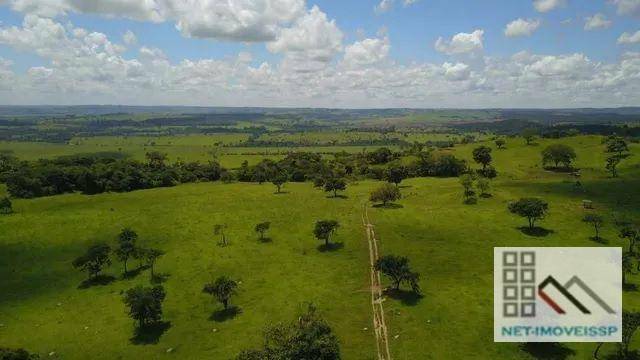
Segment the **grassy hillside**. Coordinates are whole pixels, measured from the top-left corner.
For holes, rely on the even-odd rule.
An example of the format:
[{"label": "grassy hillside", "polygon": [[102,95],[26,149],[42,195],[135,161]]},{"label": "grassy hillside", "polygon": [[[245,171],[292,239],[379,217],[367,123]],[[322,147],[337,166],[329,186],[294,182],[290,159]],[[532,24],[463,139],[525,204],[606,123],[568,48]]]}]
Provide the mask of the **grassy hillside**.
[{"label": "grassy hillside", "polygon": [[[345,198],[332,199],[307,184],[286,184],[286,194],[275,195],[273,185],[204,183],[119,194],[88,196],[74,194],[30,200],[14,200],[16,214],[0,217],[0,315],[2,346],[23,347],[44,354],[54,351],[62,359],[80,359],[91,353],[95,359],[142,358],[231,358],[241,349],[260,344],[262,328],[271,323],[291,320],[306,301],[314,302],[339,336],[344,359],[373,359],[375,352],[368,287],[368,250],[361,222],[362,207],[377,182],[365,181],[350,184]],[[602,138],[582,136],[557,140],[539,140],[538,146],[526,146],[521,138],[508,139],[506,150],[493,150],[494,164],[500,175],[492,183],[491,198],[480,198],[477,205],[463,205],[459,179],[412,179],[402,182],[400,208],[372,208],[369,213],[379,238],[382,253],[408,256],[414,269],[422,274],[423,298],[404,296],[384,300],[393,359],[535,359],[535,350],[526,351],[518,344],[493,344],[493,280],[492,257],[494,246],[623,246],[613,220],[623,218],[637,221],[640,215],[640,147],[632,145],[633,156],[620,165],[620,179],[609,179],[605,171]],[[71,261],[95,241],[114,242],[119,230],[127,225],[139,232],[141,244],[166,250],[167,254],[158,261],[157,270],[168,275],[164,318],[172,324],[155,345],[132,344],[133,326],[121,301],[123,291],[135,285],[148,283],[148,270],[129,280],[118,279],[108,285],[77,289],[85,276],[71,267]],[[525,196],[539,196],[550,202],[550,215],[538,224],[549,232],[544,236],[528,236],[519,229],[527,221],[507,213],[507,202]],[[243,311],[233,318],[218,322],[212,315],[222,307],[201,292],[203,284],[224,273],[242,282],[238,296],[231,301]],[[576,149],[583,187],[578,190],[569,174],[546,171],[540,167],[540,151],[553,141],[569,144]],[[315,219],[338,219],[342,225],[336,238],[345,247],[322,253],[311,233]],[[592,241],[592,227],[582,222],[582,199],[590,199],[606,220],[602,233],[605,244]],[[567,344],[551,349],[574,359],[591,358],[594,344]],[[212,231],[214,224],[228,223],[231,246],[219,247]],[[252,228],[260,221],[272,221],[271,242],[260,243]],[[624,309],[640,311],[639,292],[624,292]],[[478,143],[454,148],[455,155],[470,159],[472,150]],[[120,277],[122,264],[114,263],[106,272]],[[613,353],[614,345],[605,345],[603,353]],[[630,280],[640,286],[640,276],[633,275]],[[640,347],[640,339],[632,347]]]},{"label": "grassy hillside", "polygon": [[[540,142],[539,146],[526,146],[521,139],[509,140],[507,150],[494,150],[495,165],[501,174],[493,183],[492,198],[480,198],[477,205],[463,205],[462,188],[457,179],[412,179],[404,182],[402,209],[373,209],[370,214],[381,240],[381,251],[409,257],[415,269],[423,275],[423,299],[409,297],[386,301],[391,336],[398,337],[390,342],[396,359],[411,359],[418,353],[426,359],[460,358],[495,359],[535,358],[535,351],[527,352],[518,344],[494,344],[493,339],[493,246],[629,246],[620,239],[614,221],[623,218],[637,221],[640,216],[640,150],[636,145],[633,149],[635,155],[622,164],[622,179],[610,179],[603,171],[604,157],[600,137],[578,137],[567,139]],[[575,147],[578,154],[578,166],[582,168],[583,191],[576,191],[571,176],[545,171],[540,168],[539,151],[552,141],[566,143]],[[549,202],[550,215],[538,225],[550,232],[545,236],[528,236],[519,229],[527,220],[508,214],[507,202],[526,196],[541,197]],[[596,210],[606,217],[602,232],[604,243],[592,241],[593,227],[580,221],[587,211],[582,208],[582,199],[593,200]],[[591,359],[595,344],[567,344],[553,349],[559,358]],[[640,297],[636,291],[623,294],[624,309],[640,311]],[[476,145],[456,148],[456,154],[467,157]],[[603,348],[604,353],[614,353],[615,347],[610,344]],[[632,275],[631,281],[640,285],[640,278]]]},{"label": "grassy hillside", "polygon": [[[153,358],[163,355],[169,347],[183,358],[229,358],[244,348],[258,346],[262,340],[262,330],[270,323],[292,320],[306,301],[314,302],[339,335],[345,358],[366,359],[371,357],[374,343],[370,327],[370,307],[367,289],[368,279],[368,256],[360,218],[362,201],[371,184],[352,186],[346,199],[330,199],[309,184],[286,185],[286,194],[275,195],[272,185],[230,184],[196,184],[167,189],[92,196],[68,195],[32,200],[15,200],[15,214],[0,218],[0,268],[3,280],[0,285],[0,337],[4,346],[20,346],[45,354],[53,351],[66,359],[80,359],[91,353],[94,359]],[[129,226],[138,231],[141,243],[163,249],[167,254],[158,261],[157,271],[168,274],[165,285],[168,295],[165,304],[165,317],[172,325],[154,346],[132,345],[133,323],[128,317],[121,299],[123,291],[137,284],[149,283],[148,271],[131,280],[118,280],[108,285],[77,289],[86,276],[71,268],[71,261],[94,242],[113,242],[123,226]],[[203,285],[221,274],[242,281],[238,296],[231,301],[242,309],[242,313],[226,321],[211,320],[212,314],[222,307],[202,292]],[[314,221],[327,218],[339,220],[342,226],[335,239],[345,246],[337,251],[322,252],[312,234]],[[212,231],[214,224],[227,223],[231,246],[219,247]],[[272,221],[271,242],[261,243],[253,229],[255,223]],[[122,271],[121,263],[115,263],[105,272],[119,277]]]}]

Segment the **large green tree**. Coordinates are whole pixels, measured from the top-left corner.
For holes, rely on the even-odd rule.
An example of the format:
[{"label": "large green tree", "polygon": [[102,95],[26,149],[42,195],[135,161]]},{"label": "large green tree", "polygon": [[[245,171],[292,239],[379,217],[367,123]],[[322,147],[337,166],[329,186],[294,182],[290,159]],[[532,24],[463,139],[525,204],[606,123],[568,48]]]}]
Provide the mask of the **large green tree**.
[{"label": "large green tree", "polygon": [[314,305],[309,305],[306,311],[298,316],[295,321],[286,324],[282,323],[269,327],[265,332],[263,346],[259,349],[242,351],[235,360],[292,360],[296,359],[315,360],[337,360],[341,359],[338,339],[327,322],[320,317]]},{"label": "large green tree", "polygon": [[395,184],[397,187],[407,176],[407,170],[404,166],[396,165],[390,165],[386,170],[384,174],[384,179],[389,182]]},{"label": "large green tree", "polygon": [[630,156],[629,150],[628,146],[626,142],[622,137],[616,136],[610,136],[605,140],[606,149],[605,151],[608,155],[606,159],[606,163],[605,167],[610,173],[613,178],[617,177],[618,173],[617,168],[621,161],[625,159]]},{"label": "large green tree", "polygon": [[572,163],[577,157],[575,150],[571,147],[565,144],[553,144],[546,147],[542,152],[542,161],[544,166],[550,163],[553,163],[555,168],[558,168],[560,163],[566,168],[570,168]]},{"label": "large green tree", "polygon": [[331,177],[324,180],[324,191],[327,192],[333,192],[333,196],[337,198],[337,192],[340,191],[344,191],[346,188],[346,181],[342,178],[335,177]]},{"label": "large green tree", "polygon": [[123,228],[118,237],[118,246],[115,250],[115,254],[118,259],[123,262],[124,266],[124,273],[126,274],[128,271],[127,267],[127,263],[130,258],[134,257],[136,250],[136,242],[138,237],[137,233],[133,230],[129,228]]},{"label": "large green tree", "polygon": [[334,232],[338,229],[339,225],[338,221],[334,220],[320,220],[316,222],[313,233],[316,238],[325,242],[325,246],[329,246],[330,239]]},{"label": "large green tree", "polygon": [[386,255],[379,258],[373,267],[378,271],[387,276],[392,280],[394,289],[399,290],[402,283],[408,284],[415,293],[420,293],[420,288],[418,282],[420,277],[417,272],[412,272],[409,265],[409,260],[405,257],[390,255]]},{"label": "large green tree", "polygon": [[535,198],[522,198],[517,201],[510,203],[508,206],[509,211],[512,213],[528,219],[529,227],[532,230],[535,226],[535,222],[544,218],[548,211],[548,203],[541,199]]},{"label": "large green tree", "polygon": [[265,233],[269,230],[271,223],[269,222],[263,222],[256,224],[256,225],[254,230],[258,233],[260,234],[260,240],[265,240]]},{"label": "large green tree", "polygon": [[388,183],[385,183],[380,186],[371,192],[369,200],[373,202],[382,202],[383,206],[387,206],[388,203],[400,199],[401,195],[399,190],[397,186],[394,186]]},{"label": "large green tree", "polygon": [[89,279],[92,279],[98,276],[104,267],[111,264],[110,254],[111,250],[110,246],[106,244],[101,243],[89,247],[85,254],[75,259],[72,264],[74,267],[86,272],[89,274]]},{"label": "large green tree", "polygon": [[472,153],[474,161],[477,163],[482,165],[482,171],[486,170],[487,166],[492,162],[492,157],[491,155],[492,149],[486,146],[482,146],[475,148]]},{"label": "large green tree", "polygon": [[138,322],[139,327],[143,327],[160,321],[162,317],[162,304],[166,296],[166,292],[162,286],[159,285],[154,287],[146,287],[138,286],[127,290],[123,300],[127,307],[130,317]]},{"label": "large green tree", "polygon": [[237,282],[231,279],[226,276],[219,276],[214,282],[205,284],[203,291],[204,292],[215,297],[219,302],[223,304],[225,310],[229,309],[229,303],[232,296],[236,294],[236,290],[238,286]]}]

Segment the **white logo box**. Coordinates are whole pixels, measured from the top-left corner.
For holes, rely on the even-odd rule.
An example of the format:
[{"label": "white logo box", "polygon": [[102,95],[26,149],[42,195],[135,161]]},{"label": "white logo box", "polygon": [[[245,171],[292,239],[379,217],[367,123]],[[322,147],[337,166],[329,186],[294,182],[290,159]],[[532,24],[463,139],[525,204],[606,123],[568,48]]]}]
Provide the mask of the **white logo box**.
[{"label": "white logo box", "polygon": [[618,247],[494,247],[494,342],[620,342],[622,338],[622,249]]}]

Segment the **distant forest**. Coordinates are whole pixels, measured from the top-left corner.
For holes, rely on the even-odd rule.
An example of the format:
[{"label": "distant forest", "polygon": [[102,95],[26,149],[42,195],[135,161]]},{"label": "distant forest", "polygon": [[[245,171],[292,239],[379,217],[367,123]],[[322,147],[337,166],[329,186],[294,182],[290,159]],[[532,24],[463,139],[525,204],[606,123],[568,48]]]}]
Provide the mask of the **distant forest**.
[{"label": "distant forest", "polygon": [[[382,132],[409,129],[435,130],[445,132],[485,131],[503,135],[516,134],[531,127],[542,133],[564,133],[572,129],[581,133],[606,135],[617,133],[635,137],[639,136],[640,108],[584,109],[487,109],[481,110],[459,109],[321,109],[257,108],[156,107],[116,106],[0,106],[0,140],[25,141],[38,141],[64,143],[75,137],[108,136],[150,136],[222,133],[250,133],[253,139],[266,132],[285,132],[290,133],[310,131],[353,130],[368,132]],[[251,140],[246,146],[264,146]]]}]

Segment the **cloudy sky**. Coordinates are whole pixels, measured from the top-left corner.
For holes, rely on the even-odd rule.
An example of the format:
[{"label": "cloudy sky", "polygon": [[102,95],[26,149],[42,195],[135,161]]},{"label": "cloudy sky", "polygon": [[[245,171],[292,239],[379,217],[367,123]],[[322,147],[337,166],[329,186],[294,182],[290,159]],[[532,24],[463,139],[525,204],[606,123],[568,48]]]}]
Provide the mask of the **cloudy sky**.
[{"label": "cloudy sky", "polygon": [[95,104],[336,107],[586,107],[640,106],[640,0],[317,0],[0,0],[0,104]]}]

